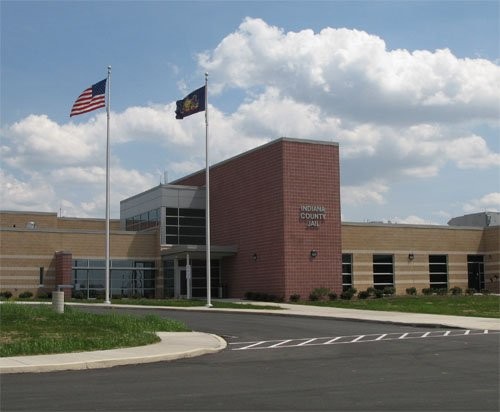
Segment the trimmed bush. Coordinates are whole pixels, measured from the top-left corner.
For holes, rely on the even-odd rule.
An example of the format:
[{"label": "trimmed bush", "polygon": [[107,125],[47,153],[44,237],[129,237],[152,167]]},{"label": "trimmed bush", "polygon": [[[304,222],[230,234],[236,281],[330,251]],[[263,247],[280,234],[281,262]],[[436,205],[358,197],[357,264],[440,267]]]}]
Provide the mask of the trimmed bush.
[{"label": "trimmed bush", "polygon": [[376,292],[377,288],[376,290],[374,287],[368,287],[366,291],[368,292],[370,296],[375,296]]},{"label": "trimmed bush", "polygon": [[384,295],[388,295],[391,296],[395,294],[395,288],[390,286],[386,286],[385,288],[384,286],[383,293]]},{"label": "trimmed bush", "polygon": [[330,292],[330,288],[320,287],[314,289],[309,296],[309,300],[314,301],[322,300],[326,300]]},{"label": "trimmed bush", "polygon": [[329,300],[332,301],[337,299],[337,294],[334,292],[330,292],[328,295]]},{"label": "trimmed bush", "polygon": [[33,297],[33,293],[29,291],[27,291],[20,293],[19,296],[20,299],[28,299]]},{"label": "trimmed bush", "polygon": [[448,291],[447,288],[440,288],[435,290],[435,292],[438,294],[436,295],[442,296],[447,295]]},{"label": "trimmed bush", "polygon": [[462,289],[459,287],[454,287],[450,289],[450,293],[453,295],[462,295]]},{"label": "trimmed bush", "polygon": [[374,289],[374,297],[378,299],[383,297],[384,293],[383,294],[383,290],[379,289]]},{"label": "trimmed bush", "polygon": [[366,299],[370,297],[370,293],[367,291],[360,291],[358,294],[358,298],[361,299]]},{"label": "trimmed bush", "polygon": [[428,295],[432,295],[433,292],[431,288],[423,288],[422,291],[423,295],[430,296]]},{"label": "trimmed bush", "polygon": [[411,288],[406,288],[406,294],[412,296],[413,296],[417,295],[417,291],[415,287],[409,287]]},{"label": "trimmed bush", "polygon": [[468,295],[472,295],[477,292],[476,291],[474,288],[467,288],[465,292]]},{"label": "trimmed bush", "polygon": [[340,296],[341,298],[342,299],[347,300],[351,300],[354,295],[355,295],[357,291],[356,289],[351,287],[342,292]]},{"label": "trimmed bush", "polygon": [[298,294],[292,294],[289,299],[292,302],[298,302],[300,299],[300,295]]},{"label": "trimmed bush", "polygon": [[2,291],[4,292],[0,292],[0,298],[9,299],[12,297],[12,293],[9,291]]},{"label": "trimmed bush", "polygon": [[52,297],[52,292],[45,291],[39,290],[37,293],[37,298],[42,299],[51,299]]}]

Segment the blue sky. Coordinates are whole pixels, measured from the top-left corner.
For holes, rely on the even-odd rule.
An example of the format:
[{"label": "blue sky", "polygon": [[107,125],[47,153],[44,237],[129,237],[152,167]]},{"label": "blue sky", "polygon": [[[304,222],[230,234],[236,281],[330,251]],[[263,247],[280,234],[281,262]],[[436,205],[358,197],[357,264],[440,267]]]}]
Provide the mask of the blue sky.
[{"label": "blue sky", "polygon": [[204,83],[203,72],[209,71],[211,164],[282,136],[339,142],[341,151],[342,215],[345,221],[383,220],[396,222],[445,224],[453,216],[487,210],[500,210],[500,48],[499,1],[265,1],[154,1],[79,1],[1,1],[1,209],[63,212],[65,216],[104,217],[105,110],[68,118],[73,101],[86,87],[106,77],[107,66],[112,65],[111,98],[111,203],[112,217],[119,217],[119,200],[158,184],[167,170],[170,181],[204,167],[204,117],[200,114],[178,121],[173,113],[175,101]]}]

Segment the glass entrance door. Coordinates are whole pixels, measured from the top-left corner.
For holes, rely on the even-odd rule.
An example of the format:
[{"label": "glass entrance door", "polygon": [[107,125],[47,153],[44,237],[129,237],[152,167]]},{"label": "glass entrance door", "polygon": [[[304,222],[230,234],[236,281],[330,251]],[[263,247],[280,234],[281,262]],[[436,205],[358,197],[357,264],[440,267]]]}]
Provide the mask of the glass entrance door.
[{"label": "glass entrance door", "polygon": [[468,255],[468,288],[474,289],[478,292],[482,291],[485,287],[484,280],[484,259],[482,255]]}]

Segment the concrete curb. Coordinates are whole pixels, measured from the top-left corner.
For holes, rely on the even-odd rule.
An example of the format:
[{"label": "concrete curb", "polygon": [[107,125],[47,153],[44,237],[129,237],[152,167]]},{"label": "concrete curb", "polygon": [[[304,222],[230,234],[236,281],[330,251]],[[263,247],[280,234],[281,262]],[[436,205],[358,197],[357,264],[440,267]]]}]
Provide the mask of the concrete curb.
[{"label": "concrete curb", "polygon": [[227,344],[225,340],[217,335],[199,332],[158,332],[161,342],[155,344],[136,347],[78,353],[70,353],[0,358],[0,373],[50,372],[55,371],[107,368],[116,366],[167,361],[185,358],[189,358],[218,352],[226,348]]}]

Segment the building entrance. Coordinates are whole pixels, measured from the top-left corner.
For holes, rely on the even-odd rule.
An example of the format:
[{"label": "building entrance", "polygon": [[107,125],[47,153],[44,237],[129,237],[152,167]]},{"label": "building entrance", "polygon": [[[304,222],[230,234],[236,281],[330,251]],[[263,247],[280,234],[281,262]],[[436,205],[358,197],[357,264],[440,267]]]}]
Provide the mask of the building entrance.
[{"label": "building entrance", "polygon": [[[165,269],[165,297],[171,297],[194,298],[205,298],[207,294],[206,261],[202,259],[189,259],[189,264],[187,259],[179,259],[176,258],[164,260],[163,264]],[[219,258],[211,260],[211,297],[221,297],[220,262]],[[188,275],[190,271],[190,280]]]},{"label": "building entrance", "polygon": [[478,292],[482,291],[485,287],[484,276],[484,259],[482,255],[468,255],[467,261],[468,261],[468,289],[474,289]]}]

